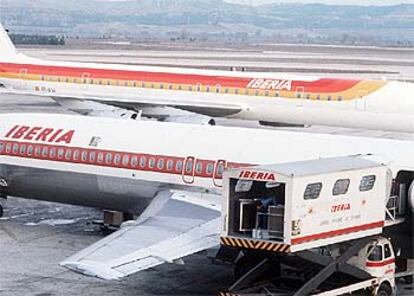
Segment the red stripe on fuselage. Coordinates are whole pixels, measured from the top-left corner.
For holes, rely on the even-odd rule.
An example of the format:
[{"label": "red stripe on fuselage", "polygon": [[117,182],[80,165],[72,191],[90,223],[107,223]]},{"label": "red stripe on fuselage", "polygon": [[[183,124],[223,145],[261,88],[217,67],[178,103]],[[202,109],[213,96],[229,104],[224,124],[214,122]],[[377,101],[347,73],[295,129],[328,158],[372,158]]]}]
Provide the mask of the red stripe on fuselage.
[{"label": "red stripe on fuselage", "polygon": [[291,241],[292,245],[304,243],[309,242],[316,240],[324,239],[338,236],[352,233],[354,232],[363,231],[375,228],[381,227],[384,225],[384,221],[379,221],[373,223],[365,224],[351,227],[335,230],[312,235],[302,237],[294,238]]},{"label": "red stripe on fuselage", "polygon": [[[194,85],[199,84],[214,87],[218,84],[222,87],[246,88],[250,81],[256,78],[216,76],[211,75],[189,74],[143,71],[120,70],[85,68],[56,66],[49,66],[26,64],[0,63],[0,72],[14,73],[18,74],[23,69],[27,69],[27,74],[32,74],[48,76],[73,77],[81,78],[83,74],[88,73],[92,79],[105,79],[152,82],[155,83],[189,84]],[[334,93],[348,90],[362,80],[322,78],[314,81],[301,81],[297,80],[293,81],[291,91],[303,91],[309,93]],[[278,80],[282,81],[287,79],[273,78],[271,80]]]}]

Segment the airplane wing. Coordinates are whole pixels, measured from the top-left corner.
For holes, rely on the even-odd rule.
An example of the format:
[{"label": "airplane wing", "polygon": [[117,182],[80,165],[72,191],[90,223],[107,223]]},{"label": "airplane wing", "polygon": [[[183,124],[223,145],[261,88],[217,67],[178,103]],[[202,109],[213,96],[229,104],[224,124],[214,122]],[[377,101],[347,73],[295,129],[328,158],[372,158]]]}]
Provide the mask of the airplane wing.
[{"label": "airplane wing", "polygon": [[115,280],[132,274],[167,262],[171,263],[180,258],[219,245],[219,227],[220,215],[218,203],[208,202],[195,196],[196,193],[183,193],[166,191],[159,193],[137,220],[124,223],[121,229],[86,248],[61,262],[62,266],[83,274],[109,280]]},{"label": "airplane wing", "polygon": [[87,108],[88,110],[91,106],[87,104],[83,106],[81,101],[90,101],[125,108],[130,108],[141,109],[142,107],[153,106],[166,106],[201,114],[214,117],[221,117],[234,115],[248,108],[248,106],[242,106],[237,104],[233,104],[225,102],[221,103],[216,103],[203,100],[195,100],[183,97],[166,96],[161,94],[157,96],[157,94],[149,98],[145,97],[139,97],[132,95],[130,97],[124,94],[122,98],[116,98],[108,96],[101,96],[97,97],[89,94],[80,94],[62,95],[55,93],[49,93],[8,89],[2,88],[0,91],[2,93],[43,96],[50,97],[58,102],[71,100],[78,101],[73,103],[78,105],[80,109]]}]

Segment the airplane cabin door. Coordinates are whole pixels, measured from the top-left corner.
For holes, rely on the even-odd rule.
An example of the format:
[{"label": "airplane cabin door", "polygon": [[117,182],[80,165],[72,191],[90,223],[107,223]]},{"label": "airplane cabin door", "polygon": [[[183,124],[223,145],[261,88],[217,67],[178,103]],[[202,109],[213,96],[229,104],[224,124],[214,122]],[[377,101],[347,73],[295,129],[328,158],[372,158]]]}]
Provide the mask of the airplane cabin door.
[{"label": "airplane cabin door", "polygon": [[363,90],[361,91],[359,91],[356,98],[356,109],[359,111],[365,111],[366,109],[366,101],[367,91]]},{"label": "airplane cabin door", "polygon": [[195,177],[195,166],[196,162],[195,157],[189,156],[185,158],[183,166],[182,175],[183,182],[187,184],[191,184],[194,183]]},{"label": "airplane cabin door", "polygon": [[213,178],[213,182],[216,187],[222,187],[223,183],[222,181],[223,173],[224,170],[227,166],[227,161],[225,160],[217,160],[214,166]]},{"label": "airplane cabin door", "polygon": [[26,89],[27,87],[27,76],[28,70],[27,68],[23,68],[19,70],[19,72],[18,77],[20,86],[22,89]]},{"label": "airplane cabin door", "polygon": [[81,79],[82,86],[82,90],[87,91],[89,90],[90,76],[90,74],[85,72],[85,73],[82,74]]}]

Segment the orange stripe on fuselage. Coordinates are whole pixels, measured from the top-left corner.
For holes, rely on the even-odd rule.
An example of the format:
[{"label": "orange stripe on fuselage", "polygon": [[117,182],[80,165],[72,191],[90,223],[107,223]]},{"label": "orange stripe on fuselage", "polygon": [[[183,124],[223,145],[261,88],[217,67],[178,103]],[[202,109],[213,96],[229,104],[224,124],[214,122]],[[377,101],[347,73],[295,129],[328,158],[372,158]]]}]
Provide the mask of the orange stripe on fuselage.
[{"label": "orange stripe on fuselage", "polygon": [[[215,86],[218,84],[222,87],[246,88],[249,83],[255,78],[216,76],[208,75],[172,73],[143,71],[117,70],[71,67],[53,66],[49,66],[26,64],[4,63],[0,63],[0,73],[13,73],[17,74],[23,69],[27,69],[27,74],[34,74],[48,76],[73,77],[81,78],[83,74],[88,73],[90,78],[97,79],[131,80],[157,83],[188,84],[196,85],[197,84]],[[301,91],[302,88],[306,93],[321,93],[319,94],[344,92],[354,87],[363,80],[323,78],[313,81],[304,81],[296,80],[292,81],[291,91]],[[286,80],[282,79],[275,78],[271,80]]]}]

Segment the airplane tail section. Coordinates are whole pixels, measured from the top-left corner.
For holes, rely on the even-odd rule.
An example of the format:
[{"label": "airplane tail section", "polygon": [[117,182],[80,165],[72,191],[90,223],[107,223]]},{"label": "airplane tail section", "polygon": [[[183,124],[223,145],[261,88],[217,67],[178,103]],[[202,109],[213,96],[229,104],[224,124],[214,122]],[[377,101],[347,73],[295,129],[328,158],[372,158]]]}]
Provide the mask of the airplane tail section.
[{"label": "airplane tail section", "polygon": [[0,26],[0,60],[7,61],[11,59],[17,58],[18,53],[7,32],[2,25],[1,23]]}]

